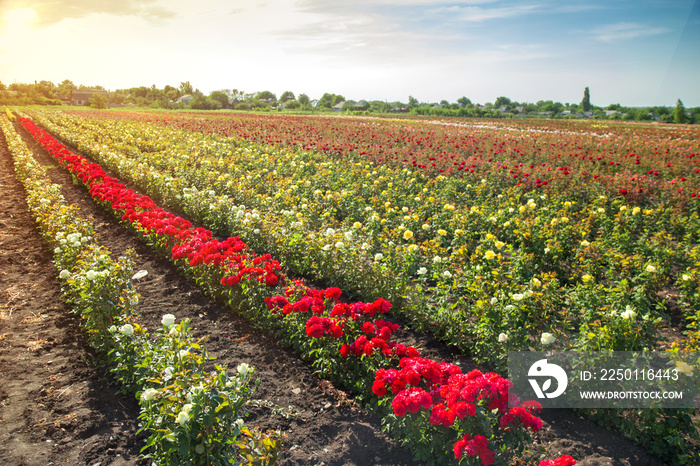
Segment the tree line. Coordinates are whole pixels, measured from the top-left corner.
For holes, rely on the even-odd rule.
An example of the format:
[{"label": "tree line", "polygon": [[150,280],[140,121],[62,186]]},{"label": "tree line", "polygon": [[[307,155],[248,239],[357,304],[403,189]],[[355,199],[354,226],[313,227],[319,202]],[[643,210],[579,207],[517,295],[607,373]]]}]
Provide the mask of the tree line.
[{"label": "tree line", "polygon": [[[96,93],[89,102],[92,107],[103,108],[110,106],[127,106],[169,109],[190,109],[213,110],[224,109],[268,111],[314,112],[337,111],[351,113],[405,113],[415,115],[454,117],[516,118],[531,117],[576,119],[585,118],[686,123],[700,123],[700,107],[686,109],[679,98],[674,107],[659,106],[637,107],[626,107],[619,104],[611,104],[603,107],[591,104],[590,90],[586,86],[581,103],[563,103],[550,100],[542,100],[534,103],[514,101],[504,95],[484,104],[474,103],[467,97],[462,97],[453,102],[445,100],[438,102],[421,102],[411,95],[406,102],[350,100],[339,94],[325,93],[319,98],[313,100],[306,94],[295,95],[292,91],[285,91],[278,97],[272,91],[246,92],[236,89],[223,89],[214,91],[206,95],[187,81],[176,87],[167,85],[163,88],[141,86],[111,91],[107,100],[103,94]],[[75,85],[71,80],[65,80],[59,84],[43,81],[28,84],[14,83],[7,86],[0,82],[0,105],[70,105],[72,90],[106,90],[100,85],[93,86]]]}]

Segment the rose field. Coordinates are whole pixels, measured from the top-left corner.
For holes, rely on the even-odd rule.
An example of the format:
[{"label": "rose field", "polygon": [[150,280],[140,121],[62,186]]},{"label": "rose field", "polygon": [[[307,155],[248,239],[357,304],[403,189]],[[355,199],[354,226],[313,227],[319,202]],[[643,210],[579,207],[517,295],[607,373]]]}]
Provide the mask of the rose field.
[{"label": "rose field", "polygon": [[9,107],[0,115],[3,198],[0,202],[0,362],[4,376],[0,388],[0,459],[5,464],[282,464],[646,465],[700,464],[700,438],[697,411],[678,409],[541,409],[536,401],[513,399],[507,374],[508,351],[698,351],[700,340],[700,131],[690,126],[567,120],[478,120],[218,113],[186,113]]}]

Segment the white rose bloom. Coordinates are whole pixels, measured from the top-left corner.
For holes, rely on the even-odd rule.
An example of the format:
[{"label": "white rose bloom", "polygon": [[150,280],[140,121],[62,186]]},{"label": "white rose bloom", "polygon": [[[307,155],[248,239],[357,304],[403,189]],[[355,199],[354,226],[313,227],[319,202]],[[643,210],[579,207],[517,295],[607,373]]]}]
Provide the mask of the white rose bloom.
[{"label": "white rose bloom", "polygon": [[549,345],[553,343],[556,339],[553,334],[545,332],[546,333],[542,333],[541,337],[541,341],[542,345]]},{"label": "white rose bloom", "polygon": [[516,301],[519,301],[523,299],[524,298],[524,294],[520,293],[516,293],[512,295],[512,299]]},{"label": "white rose bloom", "polygon": [[447,278],[451,278],[452,276],[452,274],[448,271],[444,271],[443,274],[443,276]]},{"label": "white rose bloom", "polygon": [[344,247],[344,243],[340,241],[339,241],[335,243],[335,247],[338,249],[343,249]]},{"label": "white rose bloom", "polygon": [[502,343],[508,341],[508,335],[505,333],[500,333],[499,338],[498,336],[498,341]]},{"label": "white rose bloom", "polygon": [[183,426],[189,422],[190,418],[189,414],[183,410],[177,416],[176,421],[182,426]]},{"label": "white rose bloom", "polygon": [[376,255],[375,253],[374,260],[377,261],[381,261],[384,257],[385,256],[381,253],[377,253]]},{"label": "white rose bloom", "polygon": [[428,270],[426,267],[421,267],[417,272],[418,275],[423,275],[427,274]]},{"label": "white rose bloom", "polygon": [[150,388],[141,393],[141,399],[142,399],[146,401],[152,401],[158,393],[158,391],[154,389]]},{"label": "white rose bloom", "polygon": [[134,331],[133,326],[130,324],[123,324],[119,329],[120,333],[121,333],[126,336],[130,336],[133,335]]},{"label": "white rose bloom", "polygon": [[244,376],[249,372],[250,368],[249,364],[245,363],[242,363],[237,366],[237,372]]},{"label": "white rose bloom", "polygon": [[89,280],[95,280],[96,276],[97,276],[95,271],[91,270],[89,270],[86,274],[86,278]]},{"label": "white rose bloom", "polygon": [[166,314],[162,317],[161,321],[163,325],[167,327],[171,327],[175,322],[175,316],[172,314]]},{"label": "white rose bloom", "polygon": [[64,280],[70,278],[70,273],[69,271],[64,269],[60,272],[59,277],[60,278]]}]

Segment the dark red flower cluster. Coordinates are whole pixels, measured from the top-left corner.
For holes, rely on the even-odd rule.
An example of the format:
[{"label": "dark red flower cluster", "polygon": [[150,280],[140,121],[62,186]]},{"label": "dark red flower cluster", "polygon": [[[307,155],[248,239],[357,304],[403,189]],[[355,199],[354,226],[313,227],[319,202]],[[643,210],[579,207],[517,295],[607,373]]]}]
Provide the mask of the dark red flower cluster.
[{"label": "dark red flower cluster", "polygon": [[[383,398],[390,390],[394,396],[392,406],[397,417],[413,412],[417,405],[431,411],[429,422],[433,425],[452,426],[456,420],[476,415],[477,405],[481,405],[488,411],[493,411],[501,415],[498,423],[503,430],[510,430],[515,426],[522,426],[535,432],[543,426],[541,420],[532,414],[542,408],[537,402],[528,402],[509,410],[509,389],[513,386],[510,381],[495,373],[484,373],[475,369],[464,375],[458,365],[447,363],[440,363],[429,359],[417,357],[404,357],[399,364],[400,370],[392,369],[378,369],[372,388],[375,395]],[[455,445],[455,455],[459,459],[465,450],[470,457],[479,454],[483,464],[493,463],[493,454],[489,449],[479,450],[471,437],[467,436]],[[414,399],[420,394],[421,402],[417,404]]]},{"label": "dark red flower cluster", "polygon": [[507,430],[512,430],[512,426],[519,423],[526,428],[531,429],[534,433],[541,429],[542,425],[542,420],[533,415],[526,409],[522,407],[514,407],[507,413],[500,418],[499,422],[502,429]]},{"label": "dark red flower cluster", "polygon": [[73,153],[49,134],[37,127],[31,120],[24,118],[20,122],[40,144],[65,167],[88,187],[93,198],[108,205],[114,210],[121,213],[122,220],[128,221],[146,236],[154,234],[172,247],[171,252],[173,260],[186,259],[191,267],[204,264],[220,269],[225,276],[220,280],[223,286],[232,286],[244,280],[256,280],[264,283],[269,287],[275,287],[283,277],[280,272],[281,268],[279,262],[271,259],[270,254],[256,257],[252,253],[240,254],[248,250],[248,246],[237,237],[231,237],[222,242],[212,238],[212,232],[202,227],[193,228],[190,222],[160,208],[147,196],[138,194],[107,174],[98,164],[91,163],[81,156]]},{"label": "dark red flower cluster", "polygon": [[343,323],[337,320],[326,317],[320,317],[314,315],[307,320],[306,327],[306,333],[309,337],[320,338],[328,334],[334,338],[341,338],[343,335]]},{"label": "dark red flower cluster", "polygon": [[572,466],[576,464],[576,460],[574,460],[571,456],[567,455],[560,456],[562,457],[551,460],[544,460],[539,463],[539,466]]},{"label": "dark red flower cluster", "polygon": [[348,343],[341,344],[339,354],[344,358],[354,355],[358,357],[382,354],[387,358],[411,356],[416,358],[420,354],[413,348],[389,340],[398,329],[400,325],[381,319],[372,319],[375,315],[388,313],[392,305],[387,301],[380,298],[371,303],[356,302],[352,303],[339,302],[341,290],[335,287],[319,290],[308,287],[295,280],[285,291],[285,296],[275,296],[264,299],[272,313],[281,311],[284,316],[294,313],[303,313],[311,311],[314,315],[306,321],[306,334],[311,337],[318,338],[329,336],[336,339],[344,337]]},{"label": "dark red flower cluster", "polygon": [[416,413],[422,408],[429,408],[432,402],[432,397],[421,388],[415,387],[411,387],[400,391],[393,400],[392,405],[395,414],[400,417],[404,416],[407,413]]},{"label": "dark red flower cluster", "polygon": [[472,438],[468,433],[463,438],[457,441],[454,446],[455,459],[461,459],[465,453],[469,457],[476,457],[478,456],[483,466],[487,466],[493,464],[495,461],[495,453],[488,448],[488,439],[481,435],[477,435]]}]

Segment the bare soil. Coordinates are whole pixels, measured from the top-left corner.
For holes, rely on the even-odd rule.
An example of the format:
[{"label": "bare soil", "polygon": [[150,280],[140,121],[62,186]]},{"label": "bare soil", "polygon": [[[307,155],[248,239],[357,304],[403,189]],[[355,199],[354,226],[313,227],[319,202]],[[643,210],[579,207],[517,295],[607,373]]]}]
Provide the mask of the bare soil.
[{"label": "bare soil", "polygon": [[[91,350],[86,345],[78,317],[62,299],[50,248],[43,242],[28,211],[23,188],[15,178],[11,155],[0,133],[0,315],[0,465],[149,465],[141,452],[146,436],[138,433],[138,403],[133,397],[120,394],[105,372],[95,367]],[[266,405],[251,406],[247,422],[263,429],[279,429],[285,434],[283,463],[303,465],[414,465],[410,453],[382,432],[379,418],[348,399],[345,393],[318,379],[307,365],[236,315],[207,297],[171,264],[153,252],[112,217],[94,204],[86,190],[73,184],[69,175],[42,149],[34,143],[19,126],[15,126],[41,163],[54,168],[48,170],[53,181],[62,185],[66,200],[79,206],[84,217],[92,217],[101,242],[117,256],[132,248],[137,254],[135,268],[148,270],[148,275],[138,281],[140,322],[150,329],[158,328],[162,314],[171,313],[179,319],[189,318],[196,336],[208,336],[208,349],[221,363],[233,367],[245,361],[255,367],[261,382],[256,394]],[[546,454],[548,459],[567,453],[583,465],[657,465],[662,463],[631,442],[565,410],[543,411],[544,427],[529,450]],[[426,337],[406,332],[403,338],[420,346],[423,355],[462,364],[464,368],[474,364]]]}]

